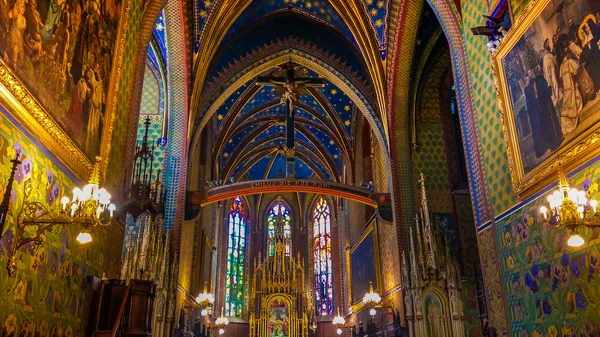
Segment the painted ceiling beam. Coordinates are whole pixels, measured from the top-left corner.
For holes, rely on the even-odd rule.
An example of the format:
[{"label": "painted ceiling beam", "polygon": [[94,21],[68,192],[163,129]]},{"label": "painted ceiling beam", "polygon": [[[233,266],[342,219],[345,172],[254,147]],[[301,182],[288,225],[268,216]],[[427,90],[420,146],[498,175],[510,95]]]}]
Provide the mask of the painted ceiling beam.
[{"label": "painted ceiling beam", "polygon": [[378,201],[382,200],[381,195],[370,190],[350,185],[340,183],[315,180],[289,179],[268,179],[270,180],[250,181],[240,182],[207,189],[201,197],[200,205],[203,206],[220,201],[231,199],[237,196],[243,196],[267,193],[296,192],[319,194],[343,198],[376,207],[378,206]]}]

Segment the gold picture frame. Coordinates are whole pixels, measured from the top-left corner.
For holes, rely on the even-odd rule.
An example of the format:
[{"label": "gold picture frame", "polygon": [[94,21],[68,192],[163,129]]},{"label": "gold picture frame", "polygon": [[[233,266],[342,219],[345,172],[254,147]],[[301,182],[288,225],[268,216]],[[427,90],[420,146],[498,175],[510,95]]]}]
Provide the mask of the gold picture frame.
[{"label": "gold picture frame", "polygon": [[[554,93],[551,104],[557,108],[556,116],[559,122],[559,130],[562,137],[560,145],[553,150],[549,149],[541,156],[537,156],[539,147],[536,141],[534,128],[538,127],[543,132],[550,132],[530,120],[530,110],[527,106],[527,84],[531,77],[535,78],[540,72],[539,68],[526,67],[527,60],[531,64],[532,57],[522,57],[520,50],[525,50],[530,54],[539,56],[536,62],[545,61],[546,53],[546,43],[559,45],[553,38],[552,28],[556,29],[555,36],[561,34],[556,26],[571,30],[575,27],[584,27],[579,25],[580,18],[571,20],[576,9],[584,7],[583,0],[575,0],[569,4],[574,7],[562,9],[563,18],[557,18],[553,10],[554,2],[550,0],[533,0],[524,10],[492,55],[495,84],[502,116],[502,121],[512,182],[515,194],[522,199],[529,197],[557,180],[556,174],[559,168],[567,172],[571,171],[600,154],[600,148],[597,143],[600,139],[600,95],[585,103],[581,115],[589,116],[582,120],[577,114],[576,128],[566,132],[561,115],[566,109],[561,97],[556,100],[560,103],[554,104]],[[531,153],[531,144],[528,152],[522,148],[525,131],[518,132],[523,129],[523,113],[527,116],[536,158],[539,162],[532,166]],[[576,55],[572,44],[575,40],[565,40],[566,45],[563,54]],[[522,81],[522,96],[516,95],[518,81]],[[543,41],[543,51],[539,49],[540,40]],[[513,69],[524,70],[523,74],[513,71]],[[515,105],[522,107],[515,114]],[[553,90],[552,85],[547,81],[549,90]],[[561,63],[557,61],[558,75]],[[507,71],[513,76],[509,80]],[[588,20],[589,16],[579,14]],[[520,67],[513,66],[520,61]],[[559,59],[567,60],[566,55]],[[542,120],[539,113],[537,119]],[[515,101],[516,96],[521,98]],[[564,21],[571,24],[560,23]],[[559,77],[556,81],[562,81]],[[523,163],[529,163],[528,167]]]},{"label": "gold picture frame", "polygon": [[[354,295],[355,295],[355,284],[354,282],[355,278],[353,275],[352,258],[355,252],[360,249],[363,243],[372,235],[373,241],[373,255],[375,274],[375,279],[370,281],[373,281],[374,290],[380,294],[383,291],[382,286],[380,254],[378,232],[377,219],[373,217],[371,221],[355,244],[350,248],[350,270],[352,291],[351,296],[352,308],[355,313],[363,309],[365,305],[362,301],[362,294],[357,301]],[[368,292],[368,286],[366,283],[367,289],[365,293]]]}]

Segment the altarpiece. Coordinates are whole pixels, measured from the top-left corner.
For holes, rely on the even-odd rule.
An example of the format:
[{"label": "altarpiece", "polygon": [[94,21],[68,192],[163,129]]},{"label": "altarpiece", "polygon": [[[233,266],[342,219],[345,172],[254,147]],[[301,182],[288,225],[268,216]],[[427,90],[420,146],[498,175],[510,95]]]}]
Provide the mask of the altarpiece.
[{"label": "altarpiece", "polygon": [[250,311],[249,319],[250,327],[250,337],[308,337],[307,297],[305,290],[305,280],[303,264],[300,255],[293,257],[291,252],[287,252],[283,220],[279,215],[275,225],[275,233],[273,241],[275,249],[273,254],[268,254],[264,259],[260,253],[258,259],[254,264],[254,271],[252,279],[252,291],[249,305]]}]

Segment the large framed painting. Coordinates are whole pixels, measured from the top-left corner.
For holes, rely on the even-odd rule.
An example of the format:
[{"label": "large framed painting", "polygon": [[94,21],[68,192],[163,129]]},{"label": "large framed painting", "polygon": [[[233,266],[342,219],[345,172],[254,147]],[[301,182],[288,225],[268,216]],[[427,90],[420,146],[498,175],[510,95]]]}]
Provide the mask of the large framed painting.
[{"label": "large framed painting", "polygon": [[570,171],[598,154],[600,108],[600,0],[532,0],[520,16],[493,55],[497,88],[502,108],[504,130],[508,147],[509,162],[515,192],[522,198],[532,195],[545,186],[557,180],[556,173],[558,169]]},{"label": "large framed painting", "polygon": [[377,221],[373,219],[357,242],[351,249],[351,288],[353,308],[355,312],[359,310],[363,307],[362,299],[366,293],[370,291],[370,283],[372,282],[374,291],[381,294],[381,282],[380,271],[381,273],[377,232]]},{"label": "large framed painting", "polygon": [[119,25],[123,0],[0,0],[0,102],[9,110],[13,117],[38,139],[69,169],[86,181],[96,157],[102,155],[108,143],[107,137],[103,137],[111,120],[110,111],[115,104],[113,60],[119,53],[116,47],[120,45],[117,40],[121,40]]}]

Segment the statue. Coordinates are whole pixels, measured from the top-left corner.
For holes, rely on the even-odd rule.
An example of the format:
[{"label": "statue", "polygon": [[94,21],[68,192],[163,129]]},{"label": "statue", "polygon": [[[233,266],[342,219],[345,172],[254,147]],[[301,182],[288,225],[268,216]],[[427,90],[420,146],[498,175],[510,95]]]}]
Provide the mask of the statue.
[{"label": "statue", "polygon": [[428,323],[428,331],[430,337],[445,337],[444,330],[444,318],[442,314],[441,309],[438,302],[432,300],[429,303],[426,310],[427,314]]}]

